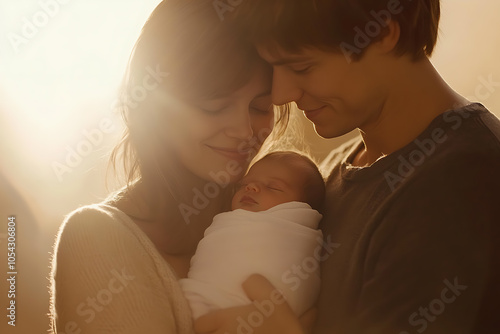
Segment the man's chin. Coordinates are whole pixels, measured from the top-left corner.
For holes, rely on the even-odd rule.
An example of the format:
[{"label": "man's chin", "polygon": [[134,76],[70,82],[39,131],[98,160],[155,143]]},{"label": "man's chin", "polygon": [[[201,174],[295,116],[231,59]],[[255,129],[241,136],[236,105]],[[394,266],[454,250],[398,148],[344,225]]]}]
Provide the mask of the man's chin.
[{"label": "man's chin", "polygon": [[345,135],[356,129],[351,129],[347,130],[335,128],[336,127],[322,125],[314,124],[314,129],[317,134],[321,137],[325,139],[330,139],[339,137]]}]

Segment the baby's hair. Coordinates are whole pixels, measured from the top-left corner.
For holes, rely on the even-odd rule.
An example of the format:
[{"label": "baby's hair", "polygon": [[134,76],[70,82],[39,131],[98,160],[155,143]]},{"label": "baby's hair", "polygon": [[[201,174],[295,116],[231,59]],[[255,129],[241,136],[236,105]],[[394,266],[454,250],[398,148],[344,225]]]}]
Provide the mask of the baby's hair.
[{"label": "baby's hair", "polygon": [[325,183],[323,177],[314,161],[307,156],[297,152],[291,151],[275,151],[266,155],[261,159],[259,161],[266,159],[271,159],[285,163],[294,165],[305,170],[306,179],[305,188],[305,200],[311,207],[321,213],[323,207],[323,203],[325,198]]}]

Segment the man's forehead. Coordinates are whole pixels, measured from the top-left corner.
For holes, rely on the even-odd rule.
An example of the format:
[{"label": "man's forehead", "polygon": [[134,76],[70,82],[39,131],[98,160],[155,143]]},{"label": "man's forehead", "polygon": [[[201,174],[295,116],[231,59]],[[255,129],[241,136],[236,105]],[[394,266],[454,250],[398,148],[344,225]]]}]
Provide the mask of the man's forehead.
[{"label": "man's forehead", "polygon": [[291,52],[284,49],[278,46],[274,45],[273,46],[267,45],[261,45],[256,47],[259,54],[265,61],[274,66],[278,66],[292,63],[296,63],[306,61],[311,59],[311,50],[305,49],[305,48],[300,51],[295,52]]}]

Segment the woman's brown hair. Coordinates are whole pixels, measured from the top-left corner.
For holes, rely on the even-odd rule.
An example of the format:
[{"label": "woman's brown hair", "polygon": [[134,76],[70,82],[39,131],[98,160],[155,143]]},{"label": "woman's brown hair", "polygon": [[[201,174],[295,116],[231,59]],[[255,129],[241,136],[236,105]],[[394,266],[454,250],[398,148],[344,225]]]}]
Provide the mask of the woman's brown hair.
[{"label": "woman's brown hair", "polygon": [[[160,156],[168,151],[161,146],[162,142],[159,138],[160,132],[169,130],[158,118],[161,113],[171,112],[162,102],[172,96],[187,101],[210,99],[226,96],[244,86],[250,79],[257,65],[264,66],[271,74],[271,68],[261,60],[251,44],[244,41],[230,22],[220,20],[213,6],[213,0],[164,0],[155,9],[145,24],[134,47],[123,83],[120,96],[120,108],[126,127],[120,143],[113,150],[110,161],[115,171],[120,162],[124,171],[127,187],[138,181],[147,183],[153,199],[155,191],[163,191],[167,189],[174,198],[179,194],[181,186],[175,183],[175,168],[160,161],[169,161]],[[282,132],[288,120],[288,107],[277,107],[276,123],[278,132]],[[151,89],[155,80],[159,85],[156,89]]]}]

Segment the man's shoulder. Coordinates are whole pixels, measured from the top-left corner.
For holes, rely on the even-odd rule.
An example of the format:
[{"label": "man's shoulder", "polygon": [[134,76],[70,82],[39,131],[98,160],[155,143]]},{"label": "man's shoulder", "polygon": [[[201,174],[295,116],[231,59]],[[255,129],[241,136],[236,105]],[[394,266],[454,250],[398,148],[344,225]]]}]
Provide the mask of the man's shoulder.
[{"label": "man's shoulder", "polygon": [[[414,182],[423,185],[428,184],[436,191],[440,190],[447,191],[459,185],[463,187],[467,184],[476,184],[482,180],[491,184],[498,183],[500,179],[497,173],[500,167],[500,120],[480,104],[473,104],[462,108],[448,111],[437,117],[423,133],[406,146],[388,157],[390,163],[387,169],[382,172],[391,192],[405,184],[405,189],[413,189],[413,187],[407,188]],[[447,187],[439,186],[448,183]]]},{"label": "man's shoulder", "polygon": [[441,126],[449,136],[456,141],[461,140],[466,147],[468,142],[473,145],[476,143],[485,144],[491,144],[486,146],[495,146],[500,147],[500,119],[479,103],[474,103],[467,106],[445,112],[434,121],[434,126],[431,125],[428,130],[434,131]]},{"label": "man's shoulder", "polygon": [[458,163],[467,164],[489,164],[500,161],[500,120],[480,104],[476,103],[467,106],[446,112],[435,120],[429,127],[426,132],[414,140],[411,146],[414,150],[409,152],[410,158],[418,153],[415,150],[421,150],[422,156],[431,163],[429,164],[435,168],[438,164],[444,166]]}]

